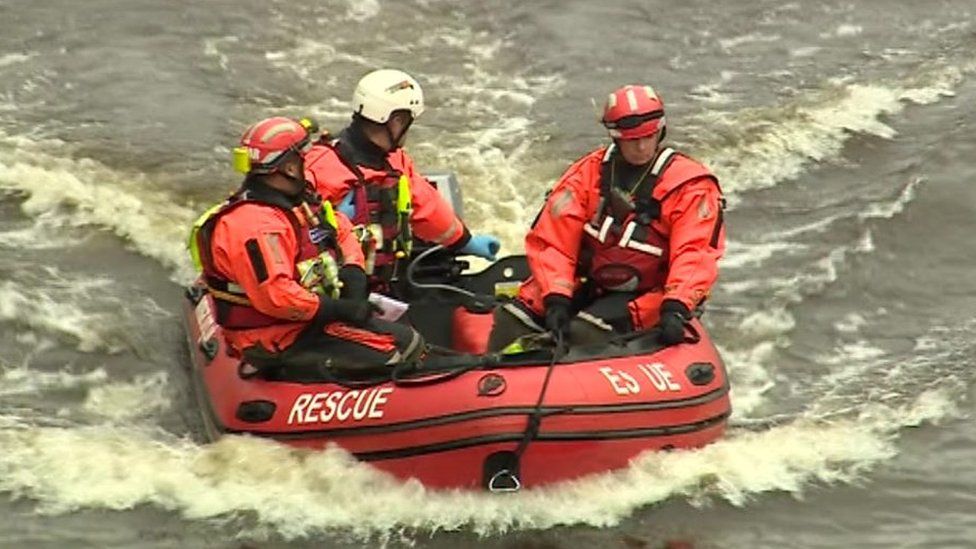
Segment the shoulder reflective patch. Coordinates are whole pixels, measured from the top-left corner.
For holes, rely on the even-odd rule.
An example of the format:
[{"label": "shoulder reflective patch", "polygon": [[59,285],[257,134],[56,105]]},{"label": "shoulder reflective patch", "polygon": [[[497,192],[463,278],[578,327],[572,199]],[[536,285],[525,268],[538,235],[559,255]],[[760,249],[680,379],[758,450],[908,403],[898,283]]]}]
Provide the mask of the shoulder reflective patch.
[{"label": "shoulder reflective patch", "polygon": [[709,203],[709,199],[707,195],[703,195],[700,199],[699,204],[697,209],[698,217],[703,220],[709,219],[712,215],[714,210]]},{"label": "shoulder reflective patch", "polygon": [[262,283],[268,279],[268,273],[266,264],[258,242],[254,239],[250,239],[245,242],[246,250],[258,283]]},{"label": "shoulder reflective patch", "polygon": [[275,264],[281,265],[285,264],[284,255],[282,251],[281,238],[281,233],[269,232],[263,234],[267,250],[271,253],[272,259]]},{"label": "shoulder reflective patch", "polygon": [[567,189],[562,189],[552,201],[549,210],[551,216],[555,218],[560,216],[573,199],[572,193]]}]

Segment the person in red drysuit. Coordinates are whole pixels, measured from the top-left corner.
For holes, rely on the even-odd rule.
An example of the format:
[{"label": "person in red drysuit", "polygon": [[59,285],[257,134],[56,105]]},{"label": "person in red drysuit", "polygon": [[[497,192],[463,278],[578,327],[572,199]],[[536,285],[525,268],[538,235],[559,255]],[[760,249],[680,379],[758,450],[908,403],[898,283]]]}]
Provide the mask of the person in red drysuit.
[{"label": "person in red drysuit", "polygon": [[418,172],[412,159],[402,146],[411,123],[424,111],[423,93],[418,82],[404,71],[383,69],[368,73],[358,83],[353,95],[353,118],[350,125],[333,138],[327,136],[315,143],[305,155],[306,176],[320,194],[348,216],[359,232],[365,255],[365,267],[374,289],[384,290],[395,272],[397,260],[410,255],[413,235],[462,254],[473,254],[493,261],[501,245],[496,237],[484,234],[472,235],[433,185]]},{"label": "person in red drysuit", "polygon": [[223,203],[206,212],[195,224],[190,246],[216,306],[216,321],[224,328],[229,345],[250,364],[274,376],[290,379],[326,379],[339,372],[357,375],[384,369],[401,362],[415,360],[424,346],[418,333],[406,326],[371,319],[373,309],[366,299],[368,291],[361,249],[348,220],[316,195],[305,180],[303,155],[311,141],[305,125],[287,118],[273,117],[248,127],[235,154],[235,165],[247,174],[239,190]]},{"label": "person in red drysuit", "polygon": [[668,346],[684,341],[685,326],[698,306],[705,300],[718,276],[718,262],[726,246],[723,219],[724,200],[716,177],[700,163],[662,144],[666,131],[663,102],[650,86],[627,85],[610,94],[601,118],[614,143],[594,150],[571,165],[549,194],[524,243],[531,276],[522,283],[515,300],[496,309],[489,349],[500,350],[522,335],[549,330],[558,338],[579,342],[602,341],[611,332],[621,333],[647,329],[660,324],[660,341]]}]

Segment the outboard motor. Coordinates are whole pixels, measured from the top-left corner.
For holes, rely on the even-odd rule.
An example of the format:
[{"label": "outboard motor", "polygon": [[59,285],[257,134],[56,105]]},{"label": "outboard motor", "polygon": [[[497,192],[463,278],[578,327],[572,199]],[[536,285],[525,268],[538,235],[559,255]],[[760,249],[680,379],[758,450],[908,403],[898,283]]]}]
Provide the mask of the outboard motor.
[{"label": "outboard motor", "polygon": [[438,191],[452,207],[453,211],[459,218],[464,219],[462,198],[460,186],[456,176],[453,172],[434,172],[432,173],[425,173],[424,176],[435,186]]}]

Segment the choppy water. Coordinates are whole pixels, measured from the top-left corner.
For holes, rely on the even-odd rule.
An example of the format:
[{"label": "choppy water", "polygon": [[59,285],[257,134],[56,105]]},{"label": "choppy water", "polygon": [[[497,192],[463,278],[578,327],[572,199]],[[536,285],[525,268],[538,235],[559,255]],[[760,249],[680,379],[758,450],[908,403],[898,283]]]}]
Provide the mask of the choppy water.
[{"label": "choppy water", "polygon": [[[976,547],[976,435],[970,425],[976,361],[976,193],[972,151],[976,145],[976,33],[970,1],[672,2],[638,0],[542,2],[357,1],[305,3],[273,1],[0,0],[0,547],[352,546],[381,543],[427,547],[656,547],[673,540],[704,547]],[[707,321],[728,360],[733,382],[734,426],[725,440],[699,451],[644,456],[625,471],[510,497],[430,492],[415,484],[396,484],[338,451],[312,455],[241,437],[201,446],[189,400],[179,315],[180,285],[190,274],[183,246],[186,227],[198,211],[238,183],[225,160],[241,128],[258,116],[312,114],[330,128],[344,124],[349,93],[360,74],[380,66],[402,66],[422,81],[431,107],[411,132],[409,147],[423,167],[455,169],[462,181],[471,226],[498,232],[513,254],[546,189],[570,162],[605,139],[589,104],[619,84],[650,81],[667,101],[672,142],[713,167],[730,198],[729,250]]]}]

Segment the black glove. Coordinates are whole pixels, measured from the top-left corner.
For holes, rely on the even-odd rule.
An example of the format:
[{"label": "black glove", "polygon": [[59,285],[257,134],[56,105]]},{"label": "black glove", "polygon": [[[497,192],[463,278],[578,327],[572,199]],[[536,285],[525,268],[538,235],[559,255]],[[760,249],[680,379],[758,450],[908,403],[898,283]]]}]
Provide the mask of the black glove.
[{"label": "black glove", "polygon": [[373,312],[376,310],[374,305],[364,299],[350,299],[342,298],[336,299],[321,297],[320,302],[319,309],[316,314],[314,321],[320,323],[324,326],[327,322],[342,321],[355,325],[362,326],[369,320]]},{"label": "black glove", "polygon": [[356,265],[345,265],[339,271],[338,277],[342,284],[341,297],[358,300],[365,300],[369,293],[369,287],[368,278],[364,270],[360,267]]},{"label": "black glove", "polygon": [[545,297],[543,301],[545,312],[545,328],[552,333],[554,337],[565,340],[571,319],[570,309],[571,307],[571,299],[565,296],[557,294],[550,294]]},{"label": "black glove", "polygon": [[685,326],[690,320],[692,316],[687,307],[679,301],[671,299],[665,299],[660,308],[660,318],[659,322],[660,330],[660,342],[668,346],[677,344],[683,342],[685,338]]}]

